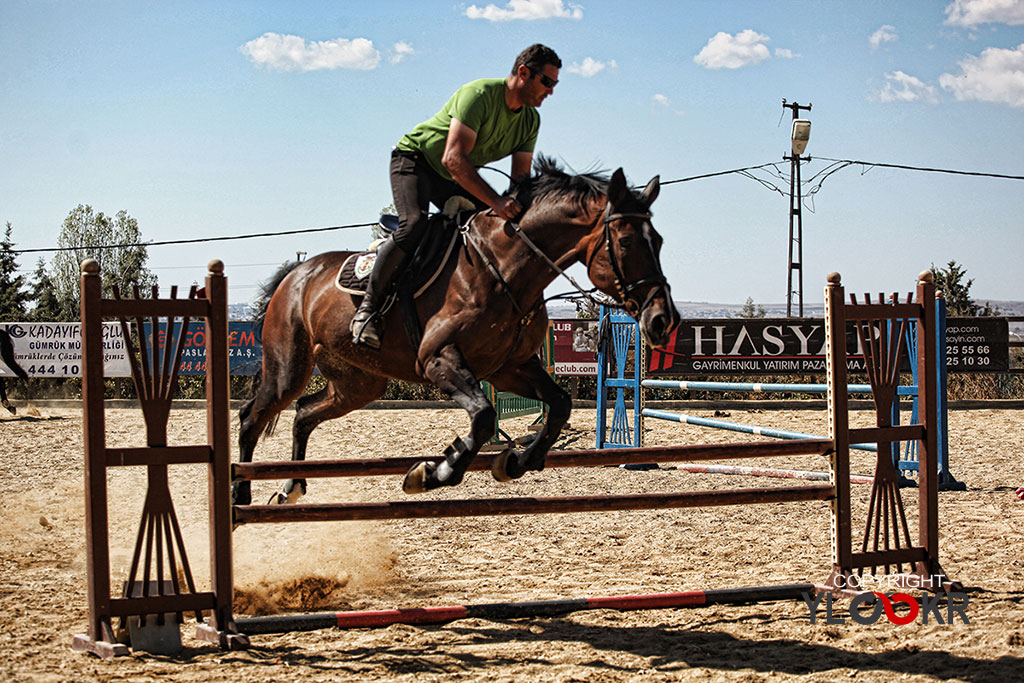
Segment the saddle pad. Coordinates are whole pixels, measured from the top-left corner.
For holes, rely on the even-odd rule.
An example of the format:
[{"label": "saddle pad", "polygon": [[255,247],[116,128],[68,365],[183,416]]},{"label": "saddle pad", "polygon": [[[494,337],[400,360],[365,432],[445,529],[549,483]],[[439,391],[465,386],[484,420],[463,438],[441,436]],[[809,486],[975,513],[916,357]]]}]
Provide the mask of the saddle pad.
[{"label": "saddle pad", "polygon": [[368,278],[372,270],[376,257],[376,252],[364,252],[350,255],[341,266],[335,282],[336,286],[344,292],[357,295],[365,294],[367,288]]},{"label": "saddle pad", "polygon": [[[434,248],[428,248],[429,253],[425,254],[417,253],[413,258],[409,267],[416,287],[414,297],[419,297],[434,281],[450,258],[459,239],[460,235],[454,223],[443,227],[450,234],[445,243],[432,243]],[[335,287],[346,293],[356,295],[364,295],[367,288],[368,280],[376,258],[376,251],[369,251],[350,255],[341,266],[335,281]]]}]

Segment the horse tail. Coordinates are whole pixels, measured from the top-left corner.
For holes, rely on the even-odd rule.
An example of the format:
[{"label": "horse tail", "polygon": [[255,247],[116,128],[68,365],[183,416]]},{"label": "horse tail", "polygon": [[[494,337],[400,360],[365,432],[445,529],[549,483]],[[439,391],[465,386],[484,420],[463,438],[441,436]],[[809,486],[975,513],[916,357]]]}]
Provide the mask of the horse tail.
[{"label": "horse tail", "polygon": [[274,294],[282,282],[301,262],[297,261],[286,262],[266,281],[261,283],[259,296],[253,306],[255,326],[254,332],[257,340],[262,341],[262,330],[268,306]]},{"label": "horse tail", "polygon": [[280,417],[280,413],[278,413],[268,422],[263,431],[263,438],[265,439],[271,437],[275,432],[279,417]]}]

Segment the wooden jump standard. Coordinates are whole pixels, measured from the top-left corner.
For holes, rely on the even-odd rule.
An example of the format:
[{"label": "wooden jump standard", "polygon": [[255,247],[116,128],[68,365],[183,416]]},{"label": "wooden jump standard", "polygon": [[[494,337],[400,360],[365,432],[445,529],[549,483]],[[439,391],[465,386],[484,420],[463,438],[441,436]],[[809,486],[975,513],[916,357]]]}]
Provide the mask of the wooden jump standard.
[{"label": "wooden jump standard", "polygon": [[[89,632],[74,636],[73,648],[106,657],[130,654],[113,625],[113,617],[119,617],[124,631],[131,616],[163,625],[169,612],[179,621],[183,612],[194,611],[198,619],[197,636],[225,648],[248,647],[248,638],[237,631],[232,616],[233,581],[230,494],[230,435],[227,284],[221,260],[210,261],[202,297],[194,285],[185,299],[177,299],[177,287],[171,287],[170,299],[159,299],[156,286],[146,300],[135,287],[132,298],[123,299],[115,289],[112,300],[102,298],[99,263],[90,258],[82,263],[81,291],[82,383],[83,406]],[[147,446],[133,448],[107,448],[106,443],[104,395],[104,335],[102,321],[108,316],[119,320],[147,430]],[[166,428],[190,317],[205,320],[207,363],[206,374],[207,440],[203,445],[168,446]],[[208,464],[210,533],[211,591],[197,592],[168,487],[168,465]],[[148,488],[130,573],[119,598],[111,595],[107,482],[107,468],[121,466],[147,466]],[[166,340],[161,353],[158,321],[166,318]],[[152,338],[143,340],[143,318],[152,321]],[[133,319],[139,338],[137,350],[127,324]],[[172,343],[176,319],[181,320],[175,349]],[[180,585],[179,567],[187,585]],[[208,622],[202,624],[202,612],[208,614]]]},{"label": "wooden jump standard", "polygon": [[[100,316],[149,315],[153,311],[206,317],[208,326],[208,408],[211,442],[203,447],[166,447],[166,439],[150,438],[152,449],[102,449],[102,393],[93,385],[84,397],[86,419],[87,510],[97,510],[89,518],[90,635],[76,637],[75,646],[108,656],[126,651],[115,643],[110,617],[211,609],[212,617],[199,627],[199,636],[227,648],[247,647],[246,633],[265,633],[329,626],[353,627],[397,623],[440,623],[467,616],[497,618],[551,614],[593,608],[636,609],[796,598],[812,584],[518,603],[249,618],[235,621],[231,612],[231,524],[445,517],[673,508],[829,499],[832,513],[832,573],[820,590],[842,593],[866,572],[893,571],[909,583],[947,590],[953,587],[938,563],[937,480],[936,408],[934,287],[929,272],[920,275],[915,302],[885,303],[887,296],[846,304],[839,274],[831,274],[826,287],[829,439],[586,451],[553,451],[548,458],[549,467],[596,466],[627,463],[686,462],[801,454],[828,454],[831,463],[829,484],[697,492],[534,498],[504,498],[437,501],[231,506],[225,502],[229,493],[228,452],[218,435],[227,425],[228,395],[215,389],[227,375],[226,328],[210,321],[227,314],[222,265],[212,262],[205,305],[183,313],[151,298],[122,309],[98,298],[98,272],[83,273],[83,337],[94,358]],[[134,581],[142,544],[142,532],[126,590],[138,592],[151,584],[164,591],[159,597],[109,599],[109,559],[106,545],[105,488],[95,484],[103,467],[129,464],[150,466],[150,490],[166,487],[166,465],[199,460],[210,463],[212,592],[199,593],[163,579],[161,562],[151,580],[149,549],[145,559],[145,582]],[[231,464],[231,481],[404,474],[419,458],[398,457],[349,460]],[[847,415],[846,321],[853,321],[863,349],[876,405],[876,427],[851,430]],[[877,443],[879,456],[859,551],[852,546],[849,455],[850,443]],[[920,424],[892,426],[890,416],[898,382],[898,361],[910,321],[917,325]],[[918,491],[919,525],[916,545],[911,538],[889,447],[890,442],[919,440],[922,475]],[[142,401],[147,422],[161,415]],[[481,455],[471,468],[477,472],[490,466]],[[175,383],[165,377],[156,383],[166,389]],[[94,463],[97,452],[105,455],[105,462]]]}]

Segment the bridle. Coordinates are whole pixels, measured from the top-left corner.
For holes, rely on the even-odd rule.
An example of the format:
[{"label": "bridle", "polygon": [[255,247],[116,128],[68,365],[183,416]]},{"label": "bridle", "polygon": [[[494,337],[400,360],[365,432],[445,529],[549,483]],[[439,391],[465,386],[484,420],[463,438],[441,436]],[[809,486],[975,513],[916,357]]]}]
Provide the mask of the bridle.
[{"label": "bridle", "polygon": [[[668,283],[657,258],[652,258],[658,270],[656,274],[631,283],[627,282],[620,262],[613,247],[611,224],[618,220],[635,219],[650,220],[651,214],[646,212],[620,213],[611,213],[611,203],[607,202],[603,218],[603,241],[612,270],[618,300],[611,304],[597,300],[592,294],[593,290],[584,290],[564,269],[560,267],[528,237],[517,222],[507,221],[515,235],[559,276],[565,279],[586,299],[596,305],[604,305],[623,309],[635,319],[658,293],[663,291],[667,300],[671,300]],[[502,286],[520,317],[520,331],[527,325],[544,301],[540,301],[525,313],[516,300],[508,284],[477,242],[471,231],[474,220],[478,214],[474,214],[460,229],[467,244],[475,250],[486,267]],[[631,293],[648,284],[654,284],[643,303],[638,303]],[[599,250],[595,249],[588,257],[586,265],[588,270]]]},{"label": "bridle", "polygon": [[[611,213],[611,205],[609,201],[606,205],[603,220],[604,243],[612,271],[618,297],[617,304],[635,319],[639,319],[639,313],[644,310],[657,293],[664,291],[667,300],[671,300],[667,281],[661,269],[660,261],[656,258],[652,258],[657,268],[657,274],[627,284],[622,267],[613,247],[611,224],[616,221],[630,219],[639,219],[647,222],[652,217],[650,213],[633,212]],[[631,293],[642,287],[653,284],[645,300],[639,305]],[[588,269],[597,253],[596,249],[588,260]]]},{"label": "bridle", "polygon": [[[638,321],[641,312],[658,292],[664,291],[667,300],[671,301],[669,286],[657,258],[653,259],[658,269],[656,275],[628,284],[612,244],[611,224],[617,220],[634,219],[650,220],[651,213],[611,213],[611,205],[609,201],[604,211],[603,224],[603,241],[612,268],[618,300],[611,304],[597,300],[592,294],[593,290],[584,290],[564,269],[560,267],[537,246],[515,221],[507,221],[514,233],[543,261],[558,275],[565,279],[587,300],[594,304],[622,308]],[[500,366],[504,364],[515,350],[536,313],[546,303],[543,297],[525,312],[517,301],[508,283],[491,261],[472,233],[473,224],[479,212],[470,217],[460,228],[466,244],[476,252],[485,266],[501,285],[520,318],[514,342]],[[636,289],[651,283],[655,284],[642,304],[638,304],[631,295]],[[588,258],[586,265],[588,270],[598,250],[596,248]]]}]

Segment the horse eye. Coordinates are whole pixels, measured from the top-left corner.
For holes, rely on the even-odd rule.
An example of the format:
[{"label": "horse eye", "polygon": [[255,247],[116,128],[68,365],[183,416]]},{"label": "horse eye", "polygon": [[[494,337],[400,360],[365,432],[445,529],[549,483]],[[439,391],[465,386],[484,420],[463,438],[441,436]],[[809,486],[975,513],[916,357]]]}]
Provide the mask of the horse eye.
[{"label": "horse eye", "polygon": [[618,239],[620,248],[624,250],[628,249],[632,246],[633,238],[632,236],[625,236]]}]

